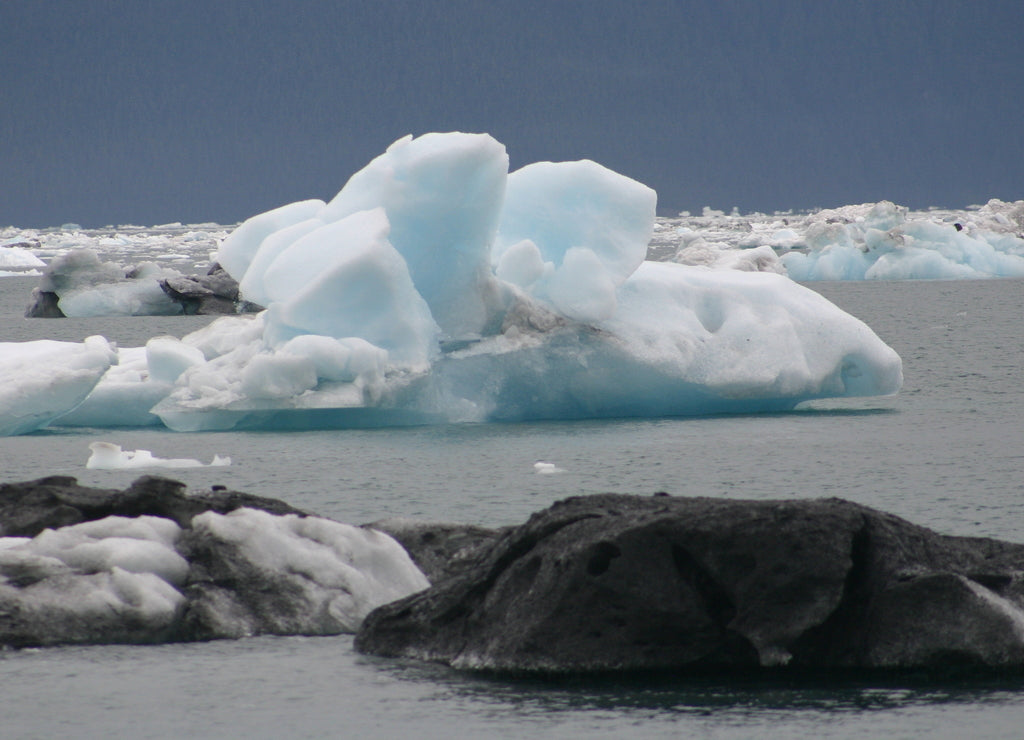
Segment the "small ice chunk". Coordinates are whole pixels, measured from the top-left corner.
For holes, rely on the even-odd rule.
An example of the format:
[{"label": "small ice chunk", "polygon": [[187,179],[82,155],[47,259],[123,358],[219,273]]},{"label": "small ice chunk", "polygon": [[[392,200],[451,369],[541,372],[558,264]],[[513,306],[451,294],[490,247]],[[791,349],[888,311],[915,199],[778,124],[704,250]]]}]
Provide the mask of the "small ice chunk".
[{"label": "small ice chunk", "polygon": [[546,475],[557,474],[567,472],[563,469],[558,467],[553,463],[542,461],[534,462],[534,469],[537,474]]},{"label": "small ice chunk", "polygon": [[8,246],[0,246],[0,267],[8,269],[15,268],[30,268],[45,267],[45,263],[29,250],[21,248]]},{"label": "small ice chunk", "polygon": [[231,457],[215,455],[208,465],[192,458],[160,458],[153,456],[149,450],[122,450],[121,445],[100,441],[90,443],[91,454],[86,464],[86,468],[108,470],[133,469],[149,467],[170,468],[218,467],[231,465]]}]

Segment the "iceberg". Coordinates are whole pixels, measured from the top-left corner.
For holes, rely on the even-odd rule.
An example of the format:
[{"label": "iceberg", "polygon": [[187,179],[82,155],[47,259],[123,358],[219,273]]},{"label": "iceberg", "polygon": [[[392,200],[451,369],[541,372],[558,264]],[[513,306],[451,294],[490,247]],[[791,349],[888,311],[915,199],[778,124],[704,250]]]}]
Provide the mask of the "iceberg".
[{"label": "iceberg", "polygon": [[252,217],[225,239],[214,258],[238,281],[242,298],[267,308],[255,317],[225,316],[196,333],[147,348],[144,367],[138,354],[132,355],[132,373],[114,373],[94,391],[98,404],[85,403],[76,423],[101,421],[92,410],[110,408],[102,399],[118,397],[125,417],[157,418],[170,429],[185,431],[270,428],[288,429],[543,419],[681,415],[786,410],[813,398],[895,394],[902,384],[901,359],[864,324],[778,272],[765,254],[741,270],[644,261],[655,225],[656,193],[644,185],[591,161],[534,163],[509,174],[506,148],[486,134],[449,133],[402,137],[350,179],[331,201],[304,200]]},{"label": "iceberg", "polygon": [[181,306],[173,301],[160,287],[159,278],[181,277],[181,273],[171,268],[162,267],[153,262],[144,262],[128,272],[118,263],[102,261],[96,251],[86,248],[73,250],[54,259],[44,270],[44,277],[36,292],[52,293],[60,297],[57,304],[64,316],[73,317],[156,315],[172,315],[181,313]]}]

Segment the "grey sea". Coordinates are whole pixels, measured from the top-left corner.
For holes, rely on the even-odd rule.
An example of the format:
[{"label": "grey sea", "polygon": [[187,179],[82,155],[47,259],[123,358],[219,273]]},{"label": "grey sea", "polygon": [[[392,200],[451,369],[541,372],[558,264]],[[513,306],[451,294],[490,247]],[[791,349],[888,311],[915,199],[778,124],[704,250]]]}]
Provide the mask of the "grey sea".
[{"label": "grey sea", "polygon": [[[51,474],[72,475],[89,485],[125,487],[138,472],[86,470],[89,443],[100,439],[168,458],[231,456],[231,467],[163,471],[197,489],[216,484],[274,497],[344,522],[362,523],[393,515],[495,526],[516,523],[563,496],[605,492],[764,499],[838,496],[889,511],[945,533],[1024,541],[1024,288],[1022,280],[814,283],[809,286],[867,323],[904,358],[905,386],[897,397],[818,402],[790,413],[682,419],[463,425],[374,430],[181,434],[155,428],[55,430],[0,440],[2,481],[28,480]],[[271,638],[156,646],[99,646],[16,650],[0,653],[0,733],[4,738],[101,737],[165,738],[450,737],[564,737],[846,738],[850,737],[1017,738],[1024,732],[1024,678],[982,678],[952,682],[893,677],[803,678],[783,683],[761,679],[687,678],[520,680],[460,673],[436,665],[364,657],[354,652],[351,635],[328,638]],[[0,342],[50,338],[76,340],[99,333],[125,346],[138,346],[157,334],[185,335],[209,320],[199,317],[34,320],[20,319],[34,278],[0,278]],[[536,461],[549,461],[565,472],[539,476]]]}]

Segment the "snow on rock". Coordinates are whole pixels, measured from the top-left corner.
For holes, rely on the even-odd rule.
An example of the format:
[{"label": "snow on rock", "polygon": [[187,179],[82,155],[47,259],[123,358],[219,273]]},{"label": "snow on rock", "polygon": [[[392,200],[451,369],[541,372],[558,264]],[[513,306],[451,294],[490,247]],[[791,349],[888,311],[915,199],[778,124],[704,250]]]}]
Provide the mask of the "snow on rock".
[{"label": "snow on rock", "polygon": [[0,343],[0,435],[24,434],[43,427],[62,415],[74,409],[87,397],[110,367],[117,363],[117,351],[104,337],[92,336],[79,343],[40,340],[20,343]]},{"label": "snow on rock", "polygon": [[0,609],[5,615],[0,640],[4,645],[115,642],[157,642],[167,639],[186,601],[178,588],[184,584],[190,567],[174,547],[181,530],[172,520],[148,516],[135,518],[112,517],[42,532],[34,538],[0,538]]},{"label": "snow on rock", "polygon": [[194,518],[183,548],[193,564],[193,577],[190,586],[189,629],[199,637],[238,637],[255,634],[334,634],[354,631],[373,608],[429,587],[429,582],[396,541],[384,533],[315,517],[277,516],[253,509],[239,509],[224,516],[210,511]]},{"label": "snow on rock", "polygon": [[[142,478],[126,491],[81,488],[73,480],[54,477],[4,487],[8,505],[0,518],[0,531],[19,531],[31,536],[0,537],[0,647],[73,643],[152,642],[230,638],[259,634],[335,634],[354,631],[372,608],[429,587],[429,582],[399,543],[383,532],[296,513],[275,514],[270,511],[296,511],[283,502],[237,492],[182,494],[183,485],[166,479]],[[100,517],[57,528],[45,528],[45,523],[67,520],[68,516]],[[23,514],[25,505],[39,509],[27,520]],[[155,509],[167,509],[167,516],[144,513]]]}]

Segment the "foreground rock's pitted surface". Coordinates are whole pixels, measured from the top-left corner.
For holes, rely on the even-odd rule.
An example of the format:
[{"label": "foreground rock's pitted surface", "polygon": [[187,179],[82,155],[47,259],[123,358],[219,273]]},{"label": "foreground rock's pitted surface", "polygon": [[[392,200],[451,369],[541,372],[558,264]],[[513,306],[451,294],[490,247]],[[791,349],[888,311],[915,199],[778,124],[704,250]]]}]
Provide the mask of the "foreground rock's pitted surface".
[{"label": "foreground rock's pitted surface", "polygon": [[503,533],[493,547],[479,551],[471,564],[427,590],[373,611],[356,634],[356,648],[366,653],[441,661],[457,667],[521,671],[594,671],[641,669],[783,666],[814,668],[897,668],[965,665],[1024,668],[1024,546],[986,539],[944,536],[884,513],[842,500],[746,501],[714,499],[601,495],[568,499],[532,516],[526,524]]}]

